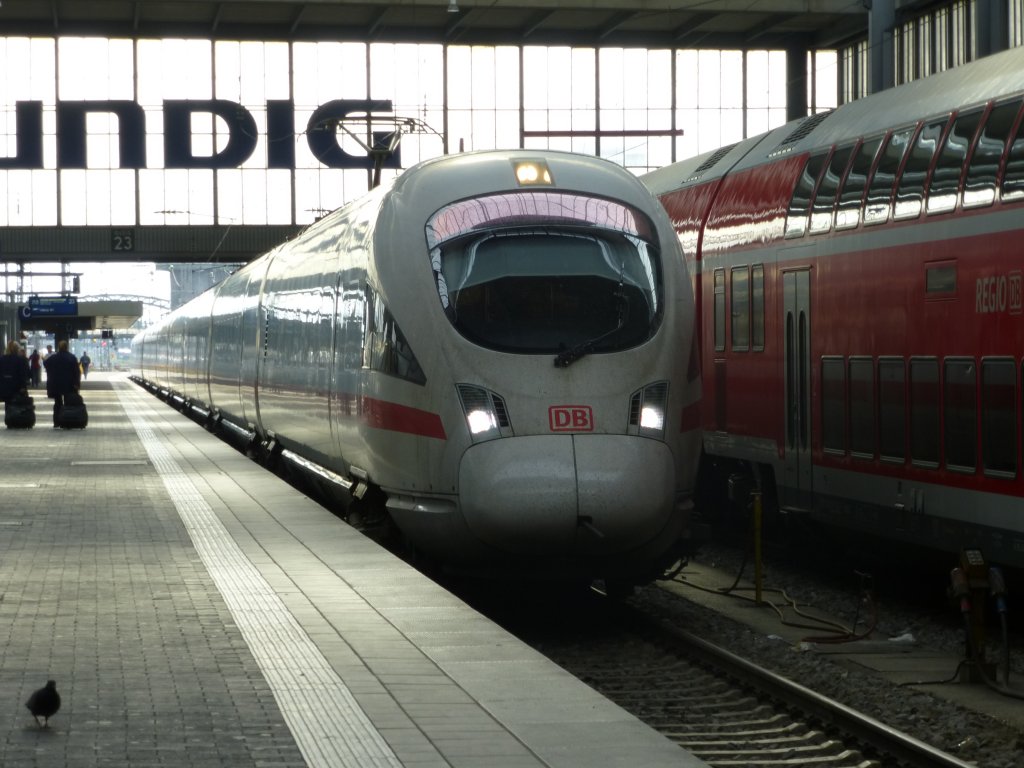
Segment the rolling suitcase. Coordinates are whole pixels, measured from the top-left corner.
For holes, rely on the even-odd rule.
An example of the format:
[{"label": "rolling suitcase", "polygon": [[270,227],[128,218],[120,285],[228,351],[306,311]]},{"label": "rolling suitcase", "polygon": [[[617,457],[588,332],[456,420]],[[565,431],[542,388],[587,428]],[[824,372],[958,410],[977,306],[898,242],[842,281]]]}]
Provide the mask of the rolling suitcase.
[{"label": "rolling suitcase", "polygon": [[33,398],[25,394],[17,394],[5,403],[5,425],[11,429],[26,429],[34,427],[36,418]]},{"label": "rolling suitcase", "polygon": [[57,422],[56,426],[66,429],[81,429],[86,427],[88,422],[88,416],[86,407],[81,397],[78,393],[72,393],[64,396],[64,402],[58,413]]}]

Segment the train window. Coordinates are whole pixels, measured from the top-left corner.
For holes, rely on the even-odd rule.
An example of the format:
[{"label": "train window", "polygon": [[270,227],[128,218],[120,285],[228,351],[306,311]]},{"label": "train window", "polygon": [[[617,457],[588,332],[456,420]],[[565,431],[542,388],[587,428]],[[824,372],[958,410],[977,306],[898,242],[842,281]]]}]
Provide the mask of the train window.
[{"label": "train window", "polygon": [[763,351],[765,347],[765,318],[764,265],[754,265],[751,269],[751,312],[752,350],[757,351]]},{"label": "train window", "polygon": [[443,279],[449,301],[449,316],[459,332],[476,344],[492,349],[527,354],[560,353],[586,344],[586,353],[603,353],[636,346],[652,336],[659,317],[657,271],[653,247],[633,237],[548,230],[517,230],[513,232],[487,233],[458,248],[447,248]]},{"label": "train window", "polygon": [[1000,359],[986,359],[981,361],[981,442],[983,467],[986,475],[1012,478],[1016,476],[1017,469],[1016,408],[1016,365],[1012,358]]},{"label": "train window", "polygon": [[853,150],[853,146],[847,146],[836,149],[819,183],[811,208],[809,231],[813,234],[828,232],[832,228],[834,208],[839,186],[847,167]]},{"label": "train window", "polygon": [[785,234],[785,238],[793,238],[803,236],[807,229],[807,222],[811,199],[828,157],[828,152],[823,152],[810,157],[806,164],[798,182],[789,206]]},{"label": "train window", "polygon": [[966,208],[980,207],[990,205],[995,201],[996,183],[1000,165],[1006,145],[1020,106],[1020,101],[997,104],[990,113],[982,128],[970,161],[965,181],[962,206]]},{"label": "train window", "polygon": [[716,269],[714,272],[714,343],[716,351],[725,351],[725,269]]},{"label": "train window", "polygon": [[843,357],[823,357],[821,362],[822,380],[822,444],[825,451],[832,453],[846,453],[846,427],[845,366]]},{"label": "train window", "polygon": [[957,276],[956,261],[950,262],[934,262],[926,264],[925,275],[926,298],[930,299],[955,298],[957,286]]},{"label": "train window", "polygon": [[935,358],[911,358],[910,363],[909,399],[910,403],[910,448],[911,460],[915,465],[933,468],[939,465],[940,433],[940,414],[938,362]]},{"label": "train window", "polygon": [[958,116],[947,136],[940,153],[931,179],[927,197],[927,214],[948,212],[955,208],[958,200],[960,181],[970,146],[980,123],[983,113],[983,109],[977,109]]},{"label": "train window", "polygon": [[880,136],[864,141],[856,153],[839,195],[835,227],[838,230],[853,228],[859,223],[862,200],[872,164],[884,137]]},{"label": "train window", "polygon": [[853,455],[865,458],[873,458],[875,449],[874,386],[874,367],[872,357],[851,357],[848,364],[849,392],[850,450]]},{"label": "train window", "polygon": [[922,210],[925,184],[932,161],[938,150],[939,144],[950,118],[947,117],[924,124],[910,152],[898,183],[893,218],[897,220],[917,217]]},{"label": "train window", "polygon": [[731,273],[731,342],[733,351],[745,351],[749,350],[750,324],[749,285],[749,270],[747,266],[732,268]]},{"label": "train window", "polygon": [[902,463],[905,459],[906,441],[906,393],[905,366],[902,358],[889,358],[881,357],[878,362],[878,400],[879,404],[878,419],[879,453],[883,461]]},{"label": "train window", "polygon": [[442,310],[459,333],[472,342],[489,349],[522,354],[555,354],[560,366],[588,354],[601,354],[634,347],[650,339],[657,329],[664,311],[660,255],[653,239],[654,226],[643,212],[618,202],[577,194],[529,191],[473,198],[448,205],[433,215],[425,227],[430,257]]},{"label": "train window", "polygon": [[915,129],[910,127],[892,133],[883,149],[869,184],[865,202],[864,217],[864,224],[879,224],[888,221],[893,189],[896,175]]},{"label": "train window", "polygon": [[1022,120],[1010,150],[1006,165],[1002,186],[1002,201],[1014,201],[1024,199],[1024,120]]},{"label": "train window", "polygon": [[972,472],[976,469],[977,446],[977,399],[976,366],[973,358],[948,358],[944,362],[944,443],[946,466],[950,469],[958,471]]},{"label": "train window", "polygon": [[562,226],[577,225],[590,231],[598,230],[634,236],[648,242],[657,240],[656,229],[648,216],[639,210],[617,201],[580,194],[531,190],[467,198],[447,205],[435,212],[426,223],[425,231],[428,247],[432,249],[447,242],[496,228],[513,220],[520,226],[531,224],[541,226],[555,222]]},{"label": "train window", "polygon": [[367,332],[365,338],[364,364],[366,368],[422,385],[426,383],[426,378],[415,355],[390,311],[386,306],[378,293],[367,285],[365,300],[366,322]]}]

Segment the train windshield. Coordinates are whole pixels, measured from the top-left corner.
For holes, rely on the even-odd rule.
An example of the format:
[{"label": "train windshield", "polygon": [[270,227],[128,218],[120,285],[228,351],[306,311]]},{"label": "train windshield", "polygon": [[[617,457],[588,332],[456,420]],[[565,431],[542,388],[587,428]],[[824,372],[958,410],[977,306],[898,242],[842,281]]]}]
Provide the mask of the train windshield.
[{"label": "train windshield", "polygon": [[558,354],[565,364],[585,354],[609,352],[635,347],[653,336],[661,316],[661,268],[652,224],[643,213],[624,204],[587,196],[548,192],[519,192],[461,201],[440,210],[427,224],[427,239],[441,305],[452,324],[466,338],[489,349],[524,354]]}]

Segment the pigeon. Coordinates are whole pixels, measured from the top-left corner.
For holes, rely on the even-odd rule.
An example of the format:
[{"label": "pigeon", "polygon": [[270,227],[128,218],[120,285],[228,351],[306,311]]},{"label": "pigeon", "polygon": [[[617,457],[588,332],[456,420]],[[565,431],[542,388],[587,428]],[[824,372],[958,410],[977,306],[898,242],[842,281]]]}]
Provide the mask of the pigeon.
[{"label": "pigeon", "polygon": [[56,689],[56,681],[48,680],[45,687],[36,690],[29,698],[26,705],[38,724],[40,715],[44,719],[41,727],[48,727],[48,719],[59,711],[62,699]]}]

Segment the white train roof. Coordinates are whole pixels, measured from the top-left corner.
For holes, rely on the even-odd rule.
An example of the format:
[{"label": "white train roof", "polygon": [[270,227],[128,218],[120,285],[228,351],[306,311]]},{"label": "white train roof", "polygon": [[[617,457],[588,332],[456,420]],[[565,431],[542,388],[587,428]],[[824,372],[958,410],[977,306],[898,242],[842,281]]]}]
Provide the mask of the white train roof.
[{"label": "white train roof", "polygon": [[[553,150],[510,149],[506,150],[485,150],[441,156],[423,162],[403,172],[394,182],[394,193],[412,192],[424,201],[465,198],[496,192],[504,183],[509,191],[517,189],[513,165],[514,160],[542,160],[549,166],[553,181],[552,191],[572,191],[620,197],[629,189],[633,193],[628,202],[643,206],[650,201],[648,190],[618,164],[589,155]],[[538,185],[538,191],[550,188]]]}]

